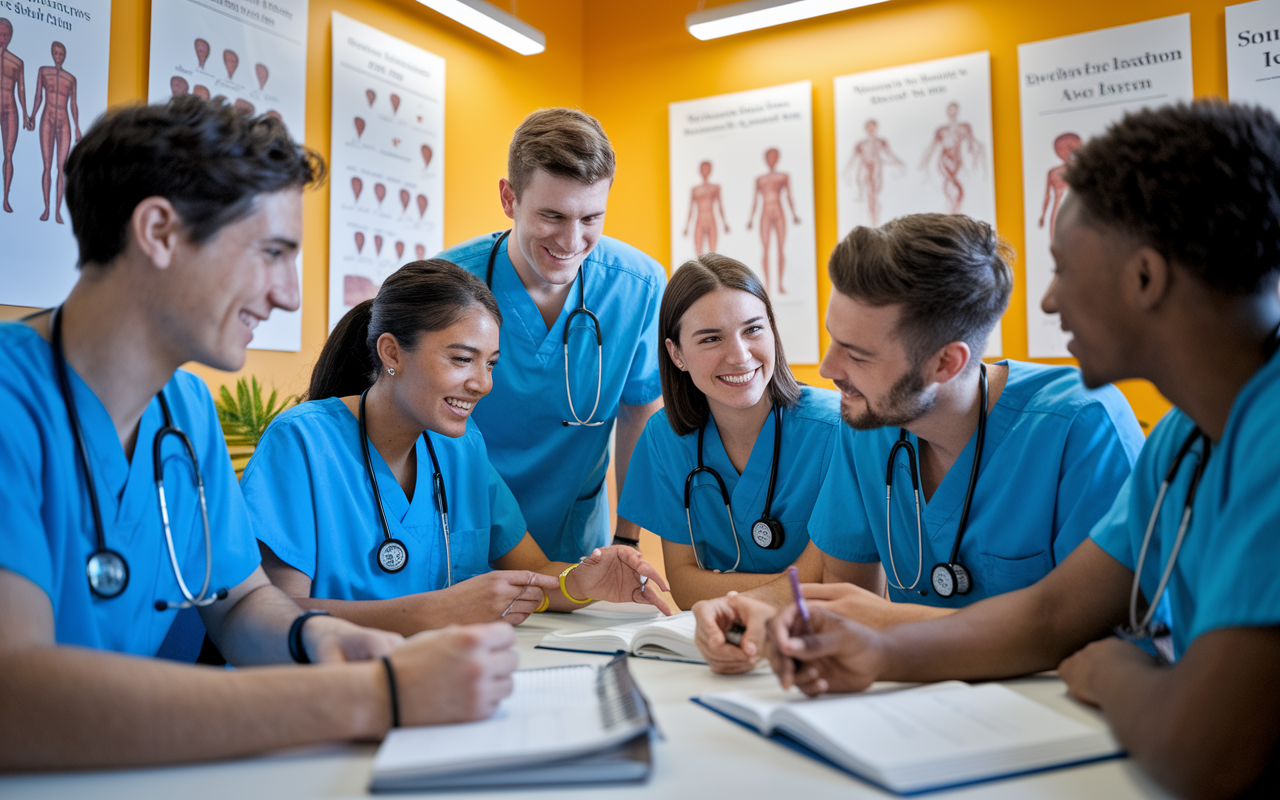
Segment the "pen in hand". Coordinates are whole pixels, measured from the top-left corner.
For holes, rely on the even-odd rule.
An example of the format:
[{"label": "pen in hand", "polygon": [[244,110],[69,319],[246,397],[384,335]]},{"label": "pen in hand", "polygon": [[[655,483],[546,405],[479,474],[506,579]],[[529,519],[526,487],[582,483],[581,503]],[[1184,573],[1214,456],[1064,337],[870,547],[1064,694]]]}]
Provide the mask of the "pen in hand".
[{"label": "pen in hand", "polygon": [[524,589],[531,585],[532,579],[532,572],[530,575],[529,581],[521,587],[521,590],[502,613],[499,617],[504,618],[523,594]]},{"label": "pen in hand", "polygon": [[[794,599],[798,610],[798,633],[803,636],[812,632],[809,612],[801,590],[797,568],[792,564],[787,570],[789,580]],[[798,659],[792,658],[796,673],[801,670],[802,664]]]}]

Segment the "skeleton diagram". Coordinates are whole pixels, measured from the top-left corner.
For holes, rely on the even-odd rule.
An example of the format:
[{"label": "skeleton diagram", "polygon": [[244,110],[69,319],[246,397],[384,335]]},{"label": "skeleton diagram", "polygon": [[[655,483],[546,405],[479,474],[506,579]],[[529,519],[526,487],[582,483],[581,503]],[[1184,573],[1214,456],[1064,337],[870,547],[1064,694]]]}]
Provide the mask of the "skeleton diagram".
[{"label": "skeleton diagram", "polygon": [[[1075,133],[1064,133],[1055,138],[1053,145],[1054,152],[1064,163],[1049,170],[1046,180],[1046,190],[1038,227],[1045,227],[1046,214],[1049,218],[1049,233],[1051,242],[1054,234],[1056,218],[1061,202],[1067,192],[1068,186],[1064,178],[1065,172],[1075,150],[1081,145],[1082,139]],[[1053,206],[1050,212],[1050,202]]]},{"label": "skeleton diagram", "polygon": [[985,170],[985,148],[975,137],[970,123],[958,121],[959,104],[951,101],[946,108],[947,123],[937,128],[930,145],[921,163],[920,169],[927,170],[937,151],[937,169],[943,179],[943,191],[949,205],[949,214],[960,214],[965,192],[958,175],[964,166],[963,149],[967,149],[974,165]]},{"label": "skeleton diagram", "polygon": [[62,224],[61,209],[65,183],[64,166],[71,143],[72,122],[74,121],[76,142],[81,139],[76,98],[76,77],[62,68],[66,55],[66,48],[62,43],[54,41],[50,47],[54,65],[39,67],[32,111],[27,123],[28,131],[35,128],[35,116],[44,100],[45,109],[40,121],[40,141],[44,168],[42,181],[45,209],[40,219],[47,222],[49,215],[49,201],[52,168],[56,157],[58,171],[55,214],[56,223]]},{"label": "skeleton diagram", "polygon": [[[14,212],[8,200],[13,174],[13,156],[20,125],[29,128],[31,124],[27,111],[25,92],[24,62],[8,50],[14,28],[8,19],[0,18],[0,140],[3,146],[3,208],[5,212]],[[18,116],[19,104],[22,112],[21,121]]]},{"label": "skeleton diagram", "polygon": [[854,184],[858,190],[858,201],[866,201],[871,227],[879,226],[881,209],[879,199],[884,183],[884,165],[889,164],[905,169],[905,165],[892,151],[888,142],[877,135],[878,125],[876,120],[868,119],[864,127],[867,137],[856,144],[844,171],[845,182]]},{"label": "skeleton diagram", "polygon": [[770,171],[756,179],[753,203],[747,226],[750,231],[754,220],[757,204],[761,199],[760,232],[763,251],[762,260],[763,272],[767,290],[769,283],[769,241],[771,232],[777,240],[777,261],[778,269],[776,285],[779,294],[786,294],[783,284],[785,260],[786,217],[781,204],[782,192],[786,192],[794,224],[800,224],[800,220],[795,211],[793,194],[791,190],[788,174],[775,171],[780,154],[778,148],[770,148],[763,154]]},{"label": "skeleton diagram", "polygon": [[690,225],[696,212],[696,221],[694,225],[694,243],[697,255],[716,250],[718,232],[715,217],[715,208],[718,206],[725,233],[729,232],[721,197],[721,187],[708,181],[713,168],[710,161],[703,161],[700,166],[700,173],[704,182],[692,189],[689,213],[683,235],[688,237]]}]

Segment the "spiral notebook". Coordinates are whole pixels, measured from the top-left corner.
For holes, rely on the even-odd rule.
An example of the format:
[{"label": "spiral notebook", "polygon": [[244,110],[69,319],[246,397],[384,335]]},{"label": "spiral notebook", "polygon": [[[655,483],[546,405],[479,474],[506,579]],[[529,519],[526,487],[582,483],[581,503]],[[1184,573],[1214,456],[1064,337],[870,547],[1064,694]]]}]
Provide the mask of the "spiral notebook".
[{"label": "spiral notebook", "polygon": [[653,725],[647,705],[630,675],[625,657],[618,657],[604,666],[582,665],[518,671],[513,675],[514,690],[490,719],[472,723],[395,729],[387,736],[374,758],[371,790],[392,791],[645,781],[652,769],[648,734]]}]

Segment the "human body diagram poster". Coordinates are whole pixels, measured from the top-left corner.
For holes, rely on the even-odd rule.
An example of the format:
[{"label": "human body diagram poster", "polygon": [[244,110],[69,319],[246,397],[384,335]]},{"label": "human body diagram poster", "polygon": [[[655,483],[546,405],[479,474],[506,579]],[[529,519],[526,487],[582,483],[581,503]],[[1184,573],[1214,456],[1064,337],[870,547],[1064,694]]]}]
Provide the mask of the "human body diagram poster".
[{"label": "human body diagram poster", "polygon": [[1018,46],[1019,55],[1024,191],[1026,288],[1029,356],[1034,357],[1069,356],[1069,334],[1062,333],[1058,317],[1041,312],[1040,302],[1052,278],[1053,268],[1050,246],[1058,212],[1068,189],[1063,176],[1076,148],[1089,137],[1102,133],[1108,125],[1133,110],[1193,99],[1189,14],[1175,16]]},{"label": "human body diagram poster", "polygon": [[111,5],[108,0],[64,0],[55,4],[33,0],[0,0],[0,143],[2,147],[3,200],[0,221],[0,303],[44,308],[62,302],[76,281],[78,252],[64,198],[63,164],[82,135],[106,109]]},{"label": "human body diagram poster", "polygon": [[1262,105],[1280,116],[1280,0],[1258,0],[1260,1],[1225,7],[1229,97],[1231,101]]},{"label": "human body diagram poster", "polygon": [[333,80],[330,215],[329,329],[354,305],[375,295],[383,280],[407,261],[426,258],[443,249],[443,182],[445,59],[335,12],[333,16]]},{"label": "human body diagram poster", "polygon": [[[902,215],[928,212],[967,215],[996,226],[989,54],[983,52],[835,77],[834,82],[836,130],[837,204],[840,238],[857,226],[877,226]],[[1003,341],[998,324],[989,341],[987,355],[999,355]]]},{"label": "human body diagram poster", "polygon": [[[302,141],[305,133],[306,58],[309,0],[153,0],[148,102],[161,103],[176,95],[193,94],[207,99],[220,96],[246,114],[276,116],[284,122],[294,140]],[[299,351],[301,346],[301,308],[291,313],[277,309],[254,330],[252,349]],[[298,281],[302,281],[302,256],[298,260]]]},{"label": "human body diagram poster", "polygon": [[675,103],[669,105],[671,191],[672,269],[702,253],[713,251],[738,259],[755,271],[768,290],[789,363],[812,364],[819,360],[812,142],[811,83],[802,82]]}]

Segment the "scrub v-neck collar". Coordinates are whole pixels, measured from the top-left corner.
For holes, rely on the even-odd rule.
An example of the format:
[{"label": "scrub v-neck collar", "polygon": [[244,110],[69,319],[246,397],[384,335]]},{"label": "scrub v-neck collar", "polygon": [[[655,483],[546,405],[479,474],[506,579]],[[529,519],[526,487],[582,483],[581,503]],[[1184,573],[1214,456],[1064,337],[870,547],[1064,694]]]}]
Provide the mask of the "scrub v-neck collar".
[{"label": "scrub v-neck collar", "polygon": [[548,327],[540,311],[516,271],[508,254],[509,237],[502,244],[495,259],[492,291],[500,300],[500,306],[514,313],[515,320],[509,318],[505,319],[504,331],[511,330],[520,334],[531,344],[538,359],[545,364],[562,352],[563,334],[569,313],[580,304],[582,282],[576,276],[554,323]]},{"label": "scrub v-neck collar", "polygon": [[703,453],[704,463],[718,471],[725,482],[735,513],[750,516],[757,507],[762,510],[772,463],[775,427],[772,414],[777,412],[776,406],[761,426],[742,474],[738,473],[726,451],[712,415],[708,415],[707,430],[704,438]]}]

